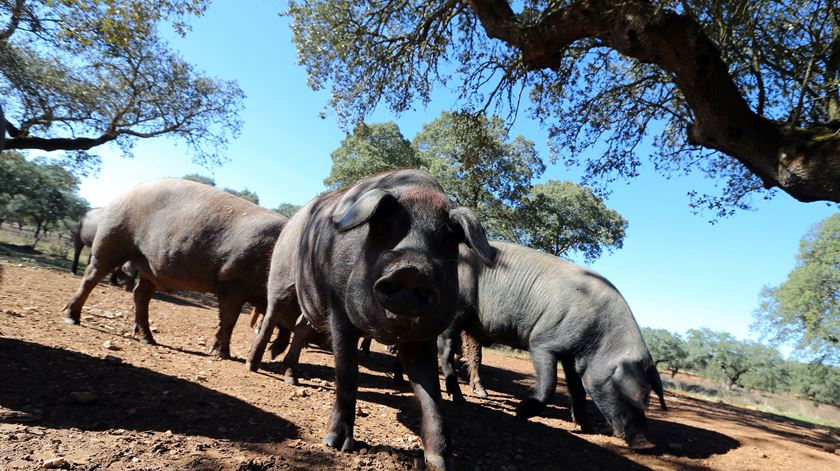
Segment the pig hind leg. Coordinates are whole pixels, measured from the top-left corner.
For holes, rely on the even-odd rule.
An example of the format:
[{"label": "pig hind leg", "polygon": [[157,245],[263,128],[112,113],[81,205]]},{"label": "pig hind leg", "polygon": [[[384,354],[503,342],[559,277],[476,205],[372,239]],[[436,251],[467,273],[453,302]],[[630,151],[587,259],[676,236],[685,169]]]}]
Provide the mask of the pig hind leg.
[{"label": "pig hind leg", "polygon": [[532,396],[523,400],[517,407],[516,413],[518,417],[525,418],[529,418],[540,414],[545,408],[548,401],[553,395],[556,388],[557,378],[557,356],[553,351],[546,349],[536,347],[531,349],[530,354],[535,370],[536,376],[536,382]]},{"label": "pig hind leg", "polygon": [[445,379],[446,390],[451,396],[453,402],[466,402],[462,394],[454,368],[454,353],[458,346],[459,339],[456,332],[446,331],[438,337],[437,341],[438,353],[438,362],[442,373]]},{"label": "pig hind leg", "polygon": [[140,281],[135,288],[133,292],[135,307],[135,320],[134,335],[141,334],[141,343],[155,345],[156,343],[153,337],[149,324],[148,310],[150,301],[156,289],[154,283],[145,277],[141,276]]},{"label": "pig hind leg", "polygon": [[461,331],[462,353],[462,358],[467,367],[470,379],[470,385],[474,393],[477,397],[484,398],[488,398],[488,393],[481,383],[479,372],[479,368],[482,361],[482,347],[476,338],[465,331]]},{"label": "pig hind leg", "polygon": [[310,336],[314,333],[314,329],[308,321],[301,314],[295,327],[294,334],[290,348],[283,360],[284,381],[288,384],[293,385],[298,384],[296,372],[299,361],[300,354],[303,348],[306,344]]},{"label": "pig hind leg", "polygon": [[[283,289],[273,292],[269,290],[268,297],[267,310],[260,325],[259,331],[253,341],[246,364],[250,371],[255,372],[259,369],[265,351],[275,327],[280,326],[285,328],[284,322],[284,318],[290,316],[294,309],[299,314],[297,307],[295,289],[293,285],[288,285]],[[278,353],[283,351],[277,347]],[[285,343],[281,344],[285,350]],[[284,342],[288,342],[288,337],[284,337],[287,339]],[[272,350],[276,351],[273,344]]]}]

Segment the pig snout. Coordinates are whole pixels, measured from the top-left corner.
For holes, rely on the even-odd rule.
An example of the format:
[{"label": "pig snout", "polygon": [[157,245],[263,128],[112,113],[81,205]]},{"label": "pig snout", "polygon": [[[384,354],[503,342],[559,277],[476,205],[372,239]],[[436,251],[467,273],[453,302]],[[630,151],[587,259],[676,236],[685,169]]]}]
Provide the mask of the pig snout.
[{"label": "pig snout", "polygon": [[402,266],[387,273],[375,282],[373,288],[375,297],[378,303],[385,309],[396,315],[412,317],[419,316],[432,310],[437,306],[439,298],[438,292],[434,287],[429,276],[416,266]]}]

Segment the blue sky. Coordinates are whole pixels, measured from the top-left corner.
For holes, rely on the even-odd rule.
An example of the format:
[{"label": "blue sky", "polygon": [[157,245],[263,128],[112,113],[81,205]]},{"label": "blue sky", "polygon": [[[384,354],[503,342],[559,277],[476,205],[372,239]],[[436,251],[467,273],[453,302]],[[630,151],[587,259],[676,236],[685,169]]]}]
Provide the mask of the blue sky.
[{"label": "blue sky", "polygon": [[[113,148],[101,148],[104,164],[98,176],[83,180],[81,192],[94,206],[104,205],[132,185],[151,179],[197,172],[215,177],[218,186],[255,190],[264,206],[275,207],[281,202],[304,203],[324,189],[322,181],[330,171],[330,152],[337,148],[344,135],[332,114],[319,118],[328,100],[328,92],[313,92],[307,85],[305,71],[296,64],[287,19],[277,16],[285,2],[252,0],[214,3],[184,39],[173,38],[172,44],[189,61],[213,76],[236,80],[247,95],[243,117],[245,124],[240,137],[229,146],[229,163],[209,170],[192,163],[187,147],[166,139],[138,143],[133,160],[119,157]],[[712,183],[699,176],[664,179],[647,167],[635,181],[613,183],[607,205],[621,213],[630,223],[623,249],[601,257],[592,267],[613,281],[626,297],[640,325],[681,331],[702,326],[729,331],[740,337],[750,336],[749,326],[762,286],[780,284],[794,265],[800,237],[813,225],[838,210],[823,203],[802,204],[783,194],[770,201],[757,201],[756,211],[740,212],[711,226],[709,216],[691,214],[686,194],[688,190],[712,191]],[[421,126],[452,106],[455,100],[444,90],[428,108],[420,108],[397,117],[379,109],[368,121],[396,120],[407,138],[411,139]],[[546,132],[522,114],[513,131],[535,141],[547,158]],[[542,179],[578,180],[581,171],[551,164]]]}]

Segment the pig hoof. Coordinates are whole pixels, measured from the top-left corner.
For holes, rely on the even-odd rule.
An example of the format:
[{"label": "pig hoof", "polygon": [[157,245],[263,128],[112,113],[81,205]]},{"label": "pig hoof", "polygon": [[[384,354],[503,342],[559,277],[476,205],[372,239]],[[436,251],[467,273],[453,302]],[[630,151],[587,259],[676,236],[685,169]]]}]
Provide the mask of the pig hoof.
[{"label": "pig hoof", "polygon": [[148,345],[157,345],[157,342],[151,337],[144,337],[140,339],[141,343]]},{"label": "pig hoof", "polygon": [[476,397],[482,398],[486,398],[489,396],[485,388],[481,386],[476,386],[478,387],[475,387],[473,392]]},{"label": "pig hoof", "polygon": [[628,441],[628,445],[631,450],[638,452],[648,452],[654,450],[656,447],[656,445],[643,436],[637,436],[632,439]]},{"label": "pig hoof", "polygon": [[342,451],[352,451],[354,447],[354,441],[351,434],[349,435],[341,431],[334,431],[327,434],[324,439],[323,443],[328,446],[335,449],[339,449]]},{"label": "pig hoof", "polygon": [[444,458],[442,455],[436,454],[432,454],[426,453],[424,458],[428,470],[442,471],[454,469],[454,465],[452,461],[451,457]]},{"label": "pig hoof", "polygon": [[79,325],[80,323],[80,319],[69,315],[64,318],[64,322],[67,324],[72,325]]},{"label": "pig hoof", "polygon": [[283,377],[286,384],[295,386],[298,385],[298,381],[296,377],[292,375],[288,375]]},{"label": "pig hoof", "polygon": [[255,361],[252,361],[248,360],[247,362],[246,360],[246,365],[247,369],[251,372],[255,372],[259,369],[260,363]]},{"label": "pig hoof", "polygon": [[539,415],[545,408],[545,404],[533,398],[529,398],[524,400],[517,406],[516,411],[516,417],[527,419]]}]

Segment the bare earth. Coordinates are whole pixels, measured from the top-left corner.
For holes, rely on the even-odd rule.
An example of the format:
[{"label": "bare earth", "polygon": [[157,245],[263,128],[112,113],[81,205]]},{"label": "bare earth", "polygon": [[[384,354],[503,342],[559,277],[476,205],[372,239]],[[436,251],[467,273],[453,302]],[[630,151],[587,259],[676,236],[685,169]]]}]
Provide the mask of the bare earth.
[{"label": "bare earth", "polygon": [[[103,284],[93,292],[84,311],[81,327],[64,325],[59,311],[79,283],[78,276],[32,265],[3,263],[4,274],[0,292],[0,470],[40,468],[45,464],[67,469],[200,469],[246,470],[289,469],[408,469],[419,464],[418,411],[409,390],[395,390],[388,373],[392,358],[376,343],[371,359],[361,359],[359,405],[356,427],[357,452],[336,452],[320,445],[333,399],[334,378],[330,354],[308,349],[303,356],[301,386],[286,386],[279,375],[279,361],[268,362],[263,373],[249,373],[243,363],[253,335],[242,315],[232,343],[233,361],[219,361],[205,355],[215,333],[216,315],[212,301],[200,296],[181,297],[161,296],[152,301],[150,317],[160,346],[146,346],[132,339],[133,306],[131,293]],[[668,393],[669,412],[649,409],[651,439],[659,446],[653,454],[640,455],[627,450],[618,438],[579,434],[569,420],[568,403],[562,381],[545,417],[525,422],[513,417],[514,406],[532,383],[532,368],[527,360],[485,350],[484,378],[491,395],[487,401],[468,396],[469,405],[458,407],[447,400],[444,405],[459,470],[595,469],[682,469],[839,470],[838,430]]]}]

